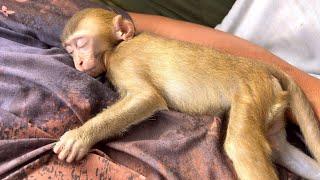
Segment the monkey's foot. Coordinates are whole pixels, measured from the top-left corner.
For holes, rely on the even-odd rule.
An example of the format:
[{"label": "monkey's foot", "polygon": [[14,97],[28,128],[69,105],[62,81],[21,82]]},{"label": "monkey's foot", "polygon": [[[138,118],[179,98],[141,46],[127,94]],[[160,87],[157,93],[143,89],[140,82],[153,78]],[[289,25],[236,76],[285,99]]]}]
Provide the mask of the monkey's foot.
[{"label": "monkey's foot", "polygon": [[78,129],[74,129],[74,130],[67,131],[60,139],[56,144],[53,149],[53,151],[57,154],[59,159],[61,160],[65,160],[69,163],[73,162],[75,160],[77,161],[83,158],[87,153],[90,149],[92,145],[89,142],[89,137],[86,137],[84,133]]}]

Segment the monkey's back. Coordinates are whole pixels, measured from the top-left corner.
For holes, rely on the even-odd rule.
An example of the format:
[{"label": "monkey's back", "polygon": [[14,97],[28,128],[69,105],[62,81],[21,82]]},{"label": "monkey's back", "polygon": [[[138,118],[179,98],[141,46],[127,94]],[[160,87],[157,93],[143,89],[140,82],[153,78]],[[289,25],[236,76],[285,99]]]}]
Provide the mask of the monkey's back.
[{"label": "monkey's back", "polygon": [[230,106],[232,97],[236,94],[241,84],[245,84],[249,86],[269,86],[271,75],[266,71],[263,65],[252,60],[233,56],[221,53],[213,49],[185,42],[166,39],[153,35],[144,33],[127,42],[122,43],[118,50],[126,49],[127,54],[120,52],[123,56],[130,56],[130,63],[136,66],[132,69],[138,69],[148,74],[154,87],[160,91],[170,107],[174,107],[181,111],[199,114],[219,114],[226,111]]}]

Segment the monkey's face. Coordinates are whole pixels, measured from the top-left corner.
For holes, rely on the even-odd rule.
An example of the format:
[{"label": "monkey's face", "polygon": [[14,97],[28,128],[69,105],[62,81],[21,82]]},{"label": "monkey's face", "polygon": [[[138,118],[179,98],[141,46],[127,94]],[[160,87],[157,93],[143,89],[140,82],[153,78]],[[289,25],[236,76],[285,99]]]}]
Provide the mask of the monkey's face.
[{"label": "monkey's face", "polygon": [[93,77],[95,77],[106,71],[106,68],[103,61],[104,61],[104,56],[107,51],[108,48],[101,45],[101,39],[99,40],[96,35],[89,35],[93,33],[83,30],[79,31],[69,38],[64,44],[64,46],[67,51],[73,58],[74,64],[76,69],[82,72],[84,72]]},{"label": "monkey's face", "polygon": [[106,63],[116,45],[122,41],[131,39],[134,35],[134,26],[132,22],[125,19],[120,15],[117,15],[102,9],[88,9],[79,12],[71,18],[65,27],[62,36],[63,45],[68,52],[73,58],[74,64],[76,69],[95,77],[106,71]]}]

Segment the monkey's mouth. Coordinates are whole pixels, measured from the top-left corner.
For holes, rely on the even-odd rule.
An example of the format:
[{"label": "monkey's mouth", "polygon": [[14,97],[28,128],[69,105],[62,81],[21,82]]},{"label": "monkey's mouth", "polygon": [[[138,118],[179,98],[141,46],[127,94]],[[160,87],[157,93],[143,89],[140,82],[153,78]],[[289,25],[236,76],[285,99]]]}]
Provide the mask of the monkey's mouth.
[{"label": "monkey's mouth", "polygon": [[82,71],[92,77],[97,77],[103,73],[104,72],[99,72],[96,68],[92,68],[84,71]]},{"label": "monkey's mouth", "polygon": [[89,73],[94,71],[95,69],[96,68],[91,68],[89,69],[82,72],[84,72],[88,74]]},{"label": "monkey's mouth", "polygon": [[93,68],[83,71],[85,73],[91,76],[95,75],[96,73],[95,72],[95,68]]}]

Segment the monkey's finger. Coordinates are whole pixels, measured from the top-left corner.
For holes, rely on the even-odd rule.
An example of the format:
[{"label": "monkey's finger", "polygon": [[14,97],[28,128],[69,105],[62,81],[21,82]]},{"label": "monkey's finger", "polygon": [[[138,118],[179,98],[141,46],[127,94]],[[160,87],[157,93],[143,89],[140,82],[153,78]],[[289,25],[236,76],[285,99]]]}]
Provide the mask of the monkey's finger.
[{"label": "monkey's finger", "polygon": [[80,145],[77,141],[72,147],[71,151],[68,156],[66,160],[69,164],[70,163],[77,157],[80,147]]},{"label": "monkey's finger", "polygon": [[56,152],[56,154],[60,153],[63,147],[62,145],[64,144],[60,141],[58,141],[54,146],[53,150],[55,154]]},{"label": "monkey's finger", "polygon": [[77,161],[81,160],[86,154],[87,152],[87,150],[82,148],[78,151],[78,154],[76,160]]},{"label": "monkey's finger", "polygon": [[66,158],[70,151],[74,142],[74,140],[70,140],[68,141],[67,141],[62,150],[59,154],[58,157],[60,160],[64,160]]}]

